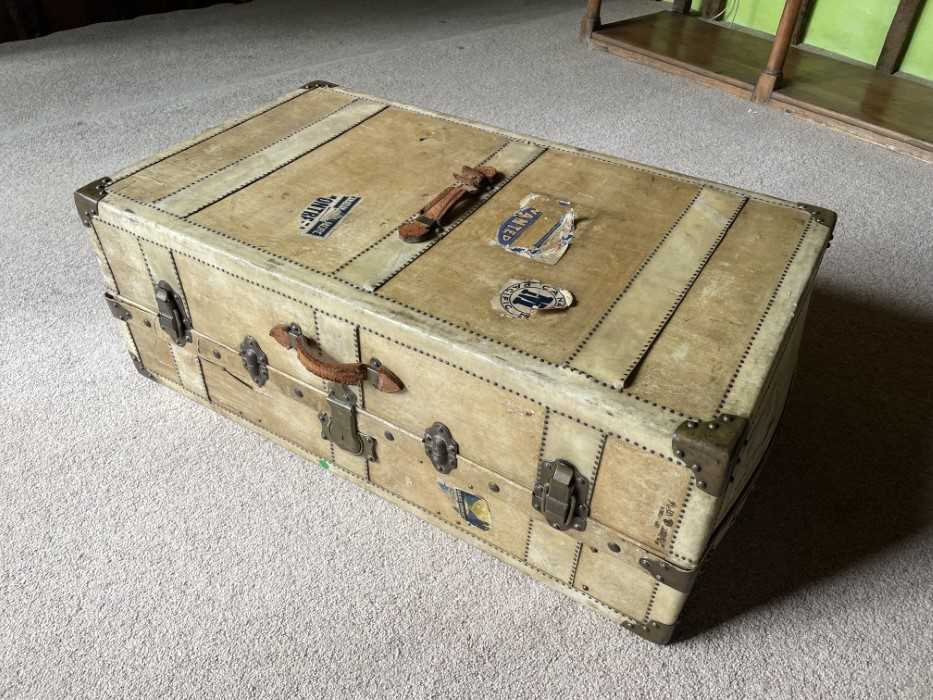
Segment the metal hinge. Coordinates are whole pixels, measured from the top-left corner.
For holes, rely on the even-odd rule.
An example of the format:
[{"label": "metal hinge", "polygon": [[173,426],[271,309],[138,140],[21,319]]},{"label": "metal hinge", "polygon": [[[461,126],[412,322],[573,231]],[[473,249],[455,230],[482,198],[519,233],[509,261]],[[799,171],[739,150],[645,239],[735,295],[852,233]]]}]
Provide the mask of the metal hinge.
[{"label": "metal hinge", "polygon": [[74,194],[75,203],[78,213],[83,225],[90,227],[92,218],[98,213],[98,205],[100,201],[107,194],[106,187],[113,181],[108,177],[103,177],[88,184],[78,189]]},{"label": "metal hinge", "polygon": [[155,286],[155,297],[158,309],[158,318],[161,329],[168,334],[174,343],[179,346],[184,346],[191,338],[191,325],[190,320],[185,312],[184,305],[180,297],[166,281],[160,281]]},{"label": "metal hinge", "polygon": [[681,423],[675,431],[672,440],[672,448],[676,457],[685,462],[695,475],[697,488],[717,497],[722,494],[730,481],[740,445],[748,423],[746,418],[728,414],[722,414],[717,417],[706,421],[688,420]]},{"label": "metal hinge", "polygon": [[132,314],[114,295],[109,292],[105,292],[104,297],[109,309],[114,317],[122,321],[127,321],[132,318]]},{"label": "metal hinge", "polygon": [[240,355],[243,365],[256,385],[261,387],[267,382],[269,377],[268,366],[268,360],[266,355],[257,341],[251,336],[246,336],[240,346]]},{"label": "metal hinge", "polygon": [[587,501],[589,490],[589,482],[570,463],[562,459],[550,461],[543,460],[539,463],[537,480],[532,493],[532,505],[534,509],[544,514],[546,520],[554,529],[565,530],[571,528],[584,531],[589,511]]},{"label": "metal hinge", "polygon": [[665,561],[644,556],[639,558],[639,565],[649,573],[655,580],[683,593],[689,593],[692,588],[698,574],[698,570],[687,571],[676,567]]},{"label": "metal hinge", "polygon": [[353,455],[360,455],[372,462],[377,461],[376,450],[376,441],[372,437],[359,432],[356,414],[356,396],[347,386],[340,384],[332,384],[327,400],[331,413],[322,412],[319,414],[323,439],[332,442],[337,446]]}]

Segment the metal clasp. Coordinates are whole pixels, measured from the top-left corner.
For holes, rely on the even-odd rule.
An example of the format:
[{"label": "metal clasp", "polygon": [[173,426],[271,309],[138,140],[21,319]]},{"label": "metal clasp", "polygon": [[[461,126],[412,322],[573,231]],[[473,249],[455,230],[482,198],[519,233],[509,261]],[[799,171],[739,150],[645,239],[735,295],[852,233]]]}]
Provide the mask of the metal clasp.
[{"label": "metal clasp", "polygon": [[158,309],[158,318],[161,329],[168,334],[176,345],[183,346],[191,339],[191,326],[180,298],[168,283],[163,280],[155,284],[155,298]]},{"label": "metal clasp", "polygon": [[356,414],[356,396],[347,386],[340,384],[332,384],[327,400],[331,413],[322,412],[319,414],[322,430],[322,438],[333,443],[342,449],[354,455],[360,455],[373,462],[377,461],[375,446],[376,442],[374,438],[359,432]]},{"label": "metal clasp", "polygon": [[534,509],[544,514],[546,520],[554,529],[563,530],[571,528],[584,531],[588,514],[587,498],[589,493],[589,484],[586,478],[579,474],[573,465],[562,459],[550,461],[543,460],[539,463],[538,476],[532,495],[532,505]]}]

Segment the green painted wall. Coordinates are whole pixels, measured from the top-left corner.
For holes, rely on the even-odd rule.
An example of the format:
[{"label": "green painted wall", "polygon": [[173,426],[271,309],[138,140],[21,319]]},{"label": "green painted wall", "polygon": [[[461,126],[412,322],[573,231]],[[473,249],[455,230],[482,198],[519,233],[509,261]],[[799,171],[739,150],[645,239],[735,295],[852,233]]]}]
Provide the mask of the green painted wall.
[{"label": "green painted wall", "polygon": [[806,44],[844,55],[859,61],[871,64],[876,62],[884,43],[888,30],[900,0],[817,0],[814,5],[805,39]]},{"label": "green painted wall", "polygon": [[[898,0],[815,0],[804,43],[874,65],[879,55],[891,21],[898,5]],[[772,34],[776,31],[785,0],[728,0],[723,20]],[[933,80],[933,0],[928,0],[919,20],[904,60],[901,66],[901,71]],[[699,8],[700,0],[694,0],[694,7]]]}]

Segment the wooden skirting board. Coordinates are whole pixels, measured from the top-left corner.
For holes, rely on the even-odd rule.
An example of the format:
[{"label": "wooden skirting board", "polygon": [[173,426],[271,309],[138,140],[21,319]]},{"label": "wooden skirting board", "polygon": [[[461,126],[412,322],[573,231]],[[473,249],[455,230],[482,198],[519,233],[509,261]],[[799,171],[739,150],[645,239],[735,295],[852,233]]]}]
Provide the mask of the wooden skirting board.
[{"label": "wooden skirting board", "polygon": [[[914,80],[879,73],[872,68],[840,60],[802,48],[791,48],[785,68],[785,79],[767,104],[900,153],[933,163],[933,118],[924,119],[922,115],[933,115],[933,87]],[[765,38],[697,18],[664,11],[602,26],[590,35],[591,45],[622,57],[688,77],[749,100],[758,75],[768,56],[770,42]]]}]

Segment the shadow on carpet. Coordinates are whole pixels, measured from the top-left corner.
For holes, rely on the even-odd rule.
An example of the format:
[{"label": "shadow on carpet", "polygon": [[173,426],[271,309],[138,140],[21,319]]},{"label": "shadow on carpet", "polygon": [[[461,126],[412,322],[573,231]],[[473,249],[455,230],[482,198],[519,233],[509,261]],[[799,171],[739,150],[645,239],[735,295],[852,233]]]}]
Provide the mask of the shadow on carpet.
[{"label": "shadow on carpet", "polygon": [[690,638],[758,606],[851,567],[931,525],[930,493],[933,475],[922,466],[932,461],[926,439],[933,401],[933,317],[910,315],[846,298],[842,293],[816,289],[812,300],[795,383],[769,457],[742,514],[708,562],[685,609],[679,639]]}]

